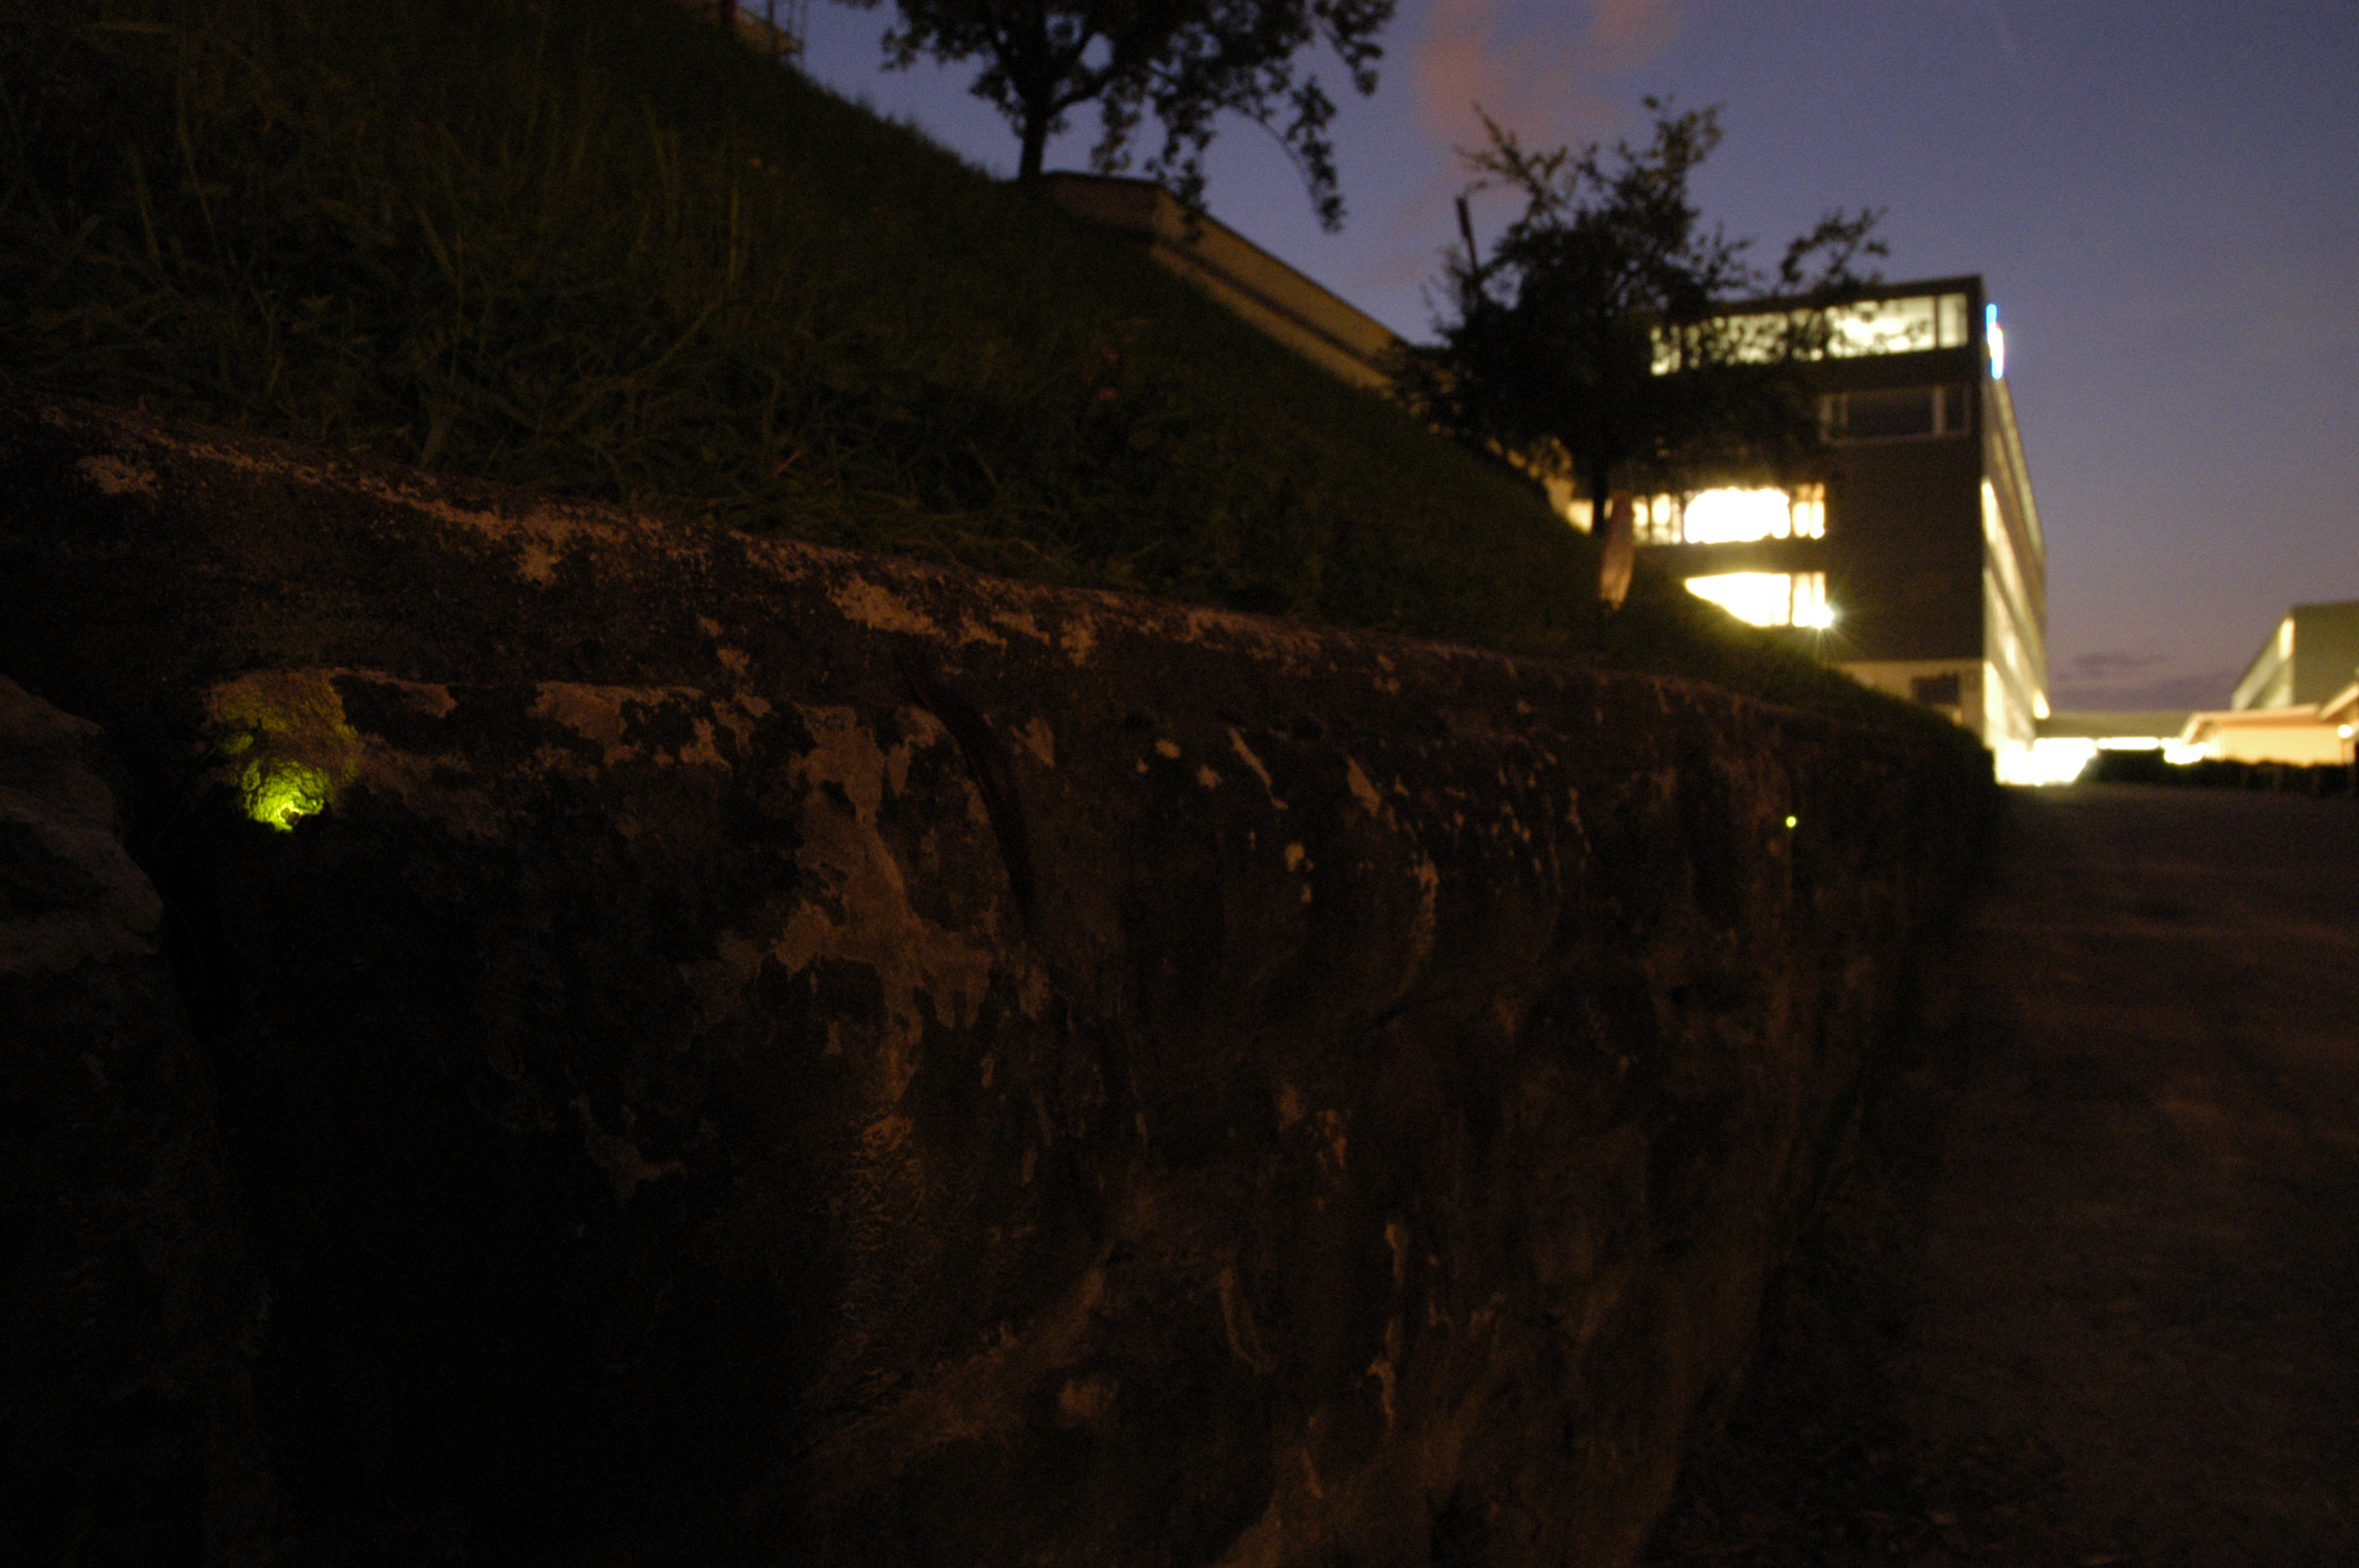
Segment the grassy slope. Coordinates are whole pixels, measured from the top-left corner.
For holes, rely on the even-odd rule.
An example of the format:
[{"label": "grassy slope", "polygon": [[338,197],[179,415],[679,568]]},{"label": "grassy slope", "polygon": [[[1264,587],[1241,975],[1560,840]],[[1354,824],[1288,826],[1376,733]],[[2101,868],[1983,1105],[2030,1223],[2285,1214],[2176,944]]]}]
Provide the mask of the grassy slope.
[{"label": "grassy slope", "polygon": [[1614,618],[1595,611],[1592,551],[1516,481],[1281,351],[1125,247],[763,59],[661,0],[0,0],[0,373],[6,381],[682,515],[1051,579],[1701,676],[1757,694],[1903,729],[1928,721],[1808,664],[1658,580]]}]

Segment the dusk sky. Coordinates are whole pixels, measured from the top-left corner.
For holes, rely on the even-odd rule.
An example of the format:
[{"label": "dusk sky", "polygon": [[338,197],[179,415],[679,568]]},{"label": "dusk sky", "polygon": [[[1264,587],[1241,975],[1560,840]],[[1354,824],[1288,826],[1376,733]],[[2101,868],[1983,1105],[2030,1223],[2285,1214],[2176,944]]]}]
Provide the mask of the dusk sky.
[{"label": "dusk sky", "polygon": [[[1350,221],[1339,235],[1320,232],[1283,149],[1251,122],[1224,121],[1210,168],[1213,215],[1414,340],[1432,335],[1425,292],[1455,231],[1450,201],[1467,178],[1452,149],[1479,142],[1476,103],[1537,146],[1647,136],[1646,94],[1722,107],[1726,139],[1694,188],[1707,220],[1756,239],[1764,265],[1829,208],[1883,207],[1891,279],[1980,273],[2007,330],[2007,370],[2049,546],[2050,701],[2058,708],[2224,706],[2233,682],[2289,605],[2359,595],[2359,5],[2348,0],[1886,0],[1880,4],[1640,0],[1400,0],[1375,96],[1357,99],[1325,56]],[[911,121],[986,169],[1011,171],[1016,142],[995,111],[965,92],[974,67],[880,71],[881,10],[813,5],[809,70],[837,91]],[[1094,120],[1084,116],[1050,149],[1049,167],[1085,167]],[[1505,196],[1477,202],[1478,228],[1496,228],[1512,211]]]}]

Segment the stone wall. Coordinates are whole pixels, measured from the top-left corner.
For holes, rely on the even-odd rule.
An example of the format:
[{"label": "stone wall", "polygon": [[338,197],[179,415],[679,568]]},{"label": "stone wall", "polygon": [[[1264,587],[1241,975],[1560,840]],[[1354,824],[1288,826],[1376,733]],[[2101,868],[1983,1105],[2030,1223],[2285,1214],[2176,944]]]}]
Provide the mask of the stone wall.
[{"label": "stone wall", "polygon": [[[13,1181],[103,1186],[197,1238],[151,1267],[216,1304],[177,1320],[190,1430],[151,1528],[204,1533],[215,1560],[645,1563],[1605,1564],[1629,1562],[1669,1490],[1685,1433],[1743,1363],[1763,1289],[1821,1179],[1866,1068],[1904,1024],[1919,961],[1951,909],[1988,785],[1943,757],[1697,686],[940,571],[448,481],[81,406],[0,403],[0,674],[111,737],[134,811],[126,842],[163,898],[139,980],[89,994],[169,1089],[106,1110],[184,1151],[186,1187],[49,1162],[21,1110],[0,1134]],[[150,1326],[127,1319],[78,1381],[13,1367],[96,1453]],[[61,1087],[86,1023],[68,1009],[11,1019]],[[19,1485],[0,1508],[52,1530],[59,1504]]]}]

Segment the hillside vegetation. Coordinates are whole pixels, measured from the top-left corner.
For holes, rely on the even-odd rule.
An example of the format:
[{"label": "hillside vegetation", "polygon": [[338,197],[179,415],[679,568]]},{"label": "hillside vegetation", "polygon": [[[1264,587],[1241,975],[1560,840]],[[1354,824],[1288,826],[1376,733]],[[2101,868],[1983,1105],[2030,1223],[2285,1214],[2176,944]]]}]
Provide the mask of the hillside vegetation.
[{"label": "hillside vegetation", "polygon": [[1647,579],[1622,614],[1596,611],[1593,551],[1520,481],[1278,349],[1129,248],[775,64],[664,0],[0,0],[0,380],[21,390],[67,394],[681,516],[1052,580],[1685,674],[1889,727],[1946,730],[1919,710],[1875,697],[1665,583]]}]

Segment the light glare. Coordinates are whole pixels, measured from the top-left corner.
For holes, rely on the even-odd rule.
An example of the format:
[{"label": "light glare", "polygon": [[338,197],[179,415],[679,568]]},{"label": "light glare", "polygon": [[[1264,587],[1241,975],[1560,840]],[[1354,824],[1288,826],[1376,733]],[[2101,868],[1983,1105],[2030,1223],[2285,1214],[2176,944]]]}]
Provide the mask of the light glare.
[{"label": "light glare", "polygon": [[241,775],[240,786],[248,817],[279,831],[291,831],[297,820],[323,810],[333,794],[332,781],[324,771],[293,760],[249,762]]},{"label": "light glare", "polygon": [[2035,740],[2027,749],[2015,749],[2017,759],[2011,767],[2002,765],[2000,783],[2038,786],[2064,785],[2076,781],[2100,749],[2094,740],[2049,737]]},{"label": "light glare", "polygon": [[1701,491],[1686,503],[1683,533],[1686,542],[1693,544],[1738,543],[1790,536],[1792,503],[1783,491],[1772,488],[1746,489],[1725,487]]},{"label": "light glare", "polygon": [[1698,577],[1687,580],[1688,590],[1719,605],[1735,618],[1757,626],[1790,624],[1791,582],[1788,573],[1738,572]]}]

